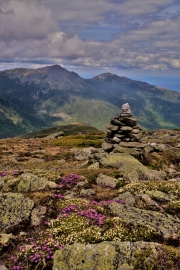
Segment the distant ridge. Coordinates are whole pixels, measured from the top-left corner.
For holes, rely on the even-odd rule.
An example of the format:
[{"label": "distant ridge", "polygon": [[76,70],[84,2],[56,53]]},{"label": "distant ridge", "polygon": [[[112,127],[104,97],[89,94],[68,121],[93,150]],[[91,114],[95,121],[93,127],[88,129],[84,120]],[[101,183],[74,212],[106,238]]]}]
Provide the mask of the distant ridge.
[{"label": "distant ridge", "polygon": [[[0,124],[2,128],[0,132],[0,138],[16,136],[30,132],[46,127],[68,124],[75,122],[81,122],[87,125],[103,130],[111,118],[119,114],[122,104],[129,102],[132,111],[140,124],[146,129],[169,128],[169,129],[180,128],[180,93],[151,85],[145,82],[137,81],[122,77],[109,73],[103,73],[91,79],[83,79],[77,73],[69,71],[58,65],[54,65],[36,69],[17,68],[10,70],[5,70],[0,72]],[[8,103],[2,103],[5,99]]]},{"label": "distant ridge", "polygon": [[89,133],[89,134],[93,133],[94,134],[98,134],[103,132],[97,129],[97,128],[85,125],[84,125],[81,123],[77,123],[75,124],[71,124],[47,128],[43,129],[20,136],[20,138],[42,138],[52,134],[53,133],[60,131],[63,131],[65,136],[68,135],[85,134]]}]

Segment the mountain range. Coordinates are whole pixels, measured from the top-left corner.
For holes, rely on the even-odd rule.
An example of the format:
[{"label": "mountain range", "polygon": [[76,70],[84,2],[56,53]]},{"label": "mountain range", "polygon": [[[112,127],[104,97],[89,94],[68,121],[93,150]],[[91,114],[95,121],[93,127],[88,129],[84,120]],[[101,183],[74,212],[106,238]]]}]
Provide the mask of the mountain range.
[{"label": "mountain range", "polygon": [[109,122],[111,118],[120,114],[122,104],[129,102],[133,114],[137,119],[139,124],[146,129],[169,128],[173,129],[180,128],[180,93],[178,92],[154,86],[144,82],[132,80],[125,77],[121,77],[114,74],[108,73],[101,74],[91,79],[84,79],[74,72],[70,72],[59,65],[54,65],[36,69],[30,69],[20,68],[2,71],[0,73],[0,138],[12,137],[30,132],[47,127],[80,122],[97,128],[101,130],[105,130],[105,125]]}]

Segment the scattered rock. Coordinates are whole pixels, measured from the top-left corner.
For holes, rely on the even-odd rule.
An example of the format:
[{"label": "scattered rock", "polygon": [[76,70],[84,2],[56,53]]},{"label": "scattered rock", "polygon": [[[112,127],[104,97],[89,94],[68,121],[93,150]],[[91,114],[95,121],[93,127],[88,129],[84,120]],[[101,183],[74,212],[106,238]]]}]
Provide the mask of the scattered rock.
[{"label": "scattered rock", "polygon": [[118,180],[112,177],[106,175],[100,174],[99,174],[96,180],[96,183],[101,186],[103,186],[115,188],[117,185],[118,184]]},{"label": "scattered rock", "polygon": [[5,265],[0,265],[0,270],[8,270],[8,267],[7,269]]},{"label": "scattered rock", "polygon": [[85,167],[89,165],[89,161],[87,160],[85,161],[79,165],[78,164],[78,168],[82,168]]},{"label": "scattered rock", "polygon": [[92,189],[82,189],[80,193],[80,195],[84,197],[89,196],[95,195],[97,193]]},{"label": "scattered rock", "polygon": [[154,199],[160,202],[168,202],[173,198],[171,197],[167,194],[167,193],[156,190],[146,190],[145,193],[150,197],[153,199]]},{"label": "scattered rock", "polygon": [[0,234],[0,244],[3,245],[9,242],[9,240],[13,238],[12,233],[11,234],[7,234],[3,233],[5,234]]},{"label": "scattered rock", "polygon": [[46,188],[49,189],[55,189],[59,187],[59,185],[52,181],[48,181],[46,185]]},{"label": "scattered rock", "polygon": [[86,185],[87,183],[85,181],[81,181],[77,183],[75,187],[78,188],[80,188]]},{"label": "scattered rock", "polygon": [[165,179],[165,174],[164,173],[160,171],[154,170],[149,169],[146,173],[146,180],[161,180]]},{"label": "scattered rock", "polygon": [[89,148],[77,149],[74,154],[74,159],[79,161],[86,160],[90,157],[93,151],[95,151],[95,148],[91,147],[87,147]]},{"label": "scattered rock", "polygon": [[96,162],[92,164],[88,167],[88,170],[96,170],[100,168],[99,163],[100,162]]},{"label": "scattered rock", "polygon": [[155,150],[162,152],[163,152],[167,150],[167,146],[164,144],[157,144]]},{"label": "scattered rock", "polygon": [[15,190],[17,185],[18,185],[19,181],[19,179],[18,178],[14,178],[14,179],[7,181],[2,188],[2,191],[5,192],[10,192]]},{"label": "scattered rock", "polygon": [[45,155],[50,154],[45,150],[37,149],[39,150],[32,151],[31,154],[34,155],[38,154]]},{"label": "scattered rock", "polygon": [[31,200],[27,198],[25,198],[23,194],[17,193],[1,193],[0,196],[0,230],[11,227],[11,226],[18,225],[19,223],[28,219],[34,206],[34,202]]},{"label": "scattered rock", "polygon": [[56,132],[51,134],[44,138],[45,139],[49,140],[57,138],[64,136],[64,132],[62,131],[58,131],[60,132]]},{"label": "scattered rock", "polygon": [[24,175],[23,173],[19,179],[19,183],[17,187],[18,192],[24,192],[40,190],[44,190],[48,184],[48,180],[45,178],[39,177],[33,174],[29,173],[25,173]]},{"label": "scattered rock", "polygon": [[168,174],[173,175],[177,173],[177,171],[176,170],[172,168],[168,168],[167,171]]},{"label": "scattered rock", "polygon": [[122,200],[124,201],[124,205],[127,206],[134,206],[135,202],[135,196],[133,196],[130,192],[127,192],[123,193],[113,200],[119,199],[117,200]]},{"label": "scattered rock", "polygon": [[26,232],[22,231],[18,234],[21,236],[26,236],[28,234]]},{"label": "scattered rock", "polygon": [[47,207],[45,206],[39,206],[35,208],[34,208],[31,213],[31,224],[34,226],[39,226],[41,223],[43,218],[47,211]]},{"label": "scattered rock", "polygon": [[[137,203],[142,201],[146,209],[161,211],[163,211],[163,208],[158,205],[158,203],[157,203],[153,200],[146,194],[139,194],[135,196],[136,202]],[[139,208],[141,208],[140,206]],[[139,204],[138,205],[139,207]]]},{"label": "scattered rock", "polygon": [[65,192],[64,198],[68,200],[69,199],[74,198],[76,195],[76,193],[71,191],[66,191],[66,194]]},{"label": "scattered rock", "polygon": [[161,236],[162,236],[164,240],[169,240],[172,238],[177,240],[180,239],[179,231],[180,229],[180,219],[173,217],[170,215],[160,213],[155,211],[140,209],[133,207],[125,207],[124,205],[114,202],[109,205],[109,206],[113,213],[115,214],[122,219],[125,223],[129,224],[133,223],[134,224],[141,225],[145,226],[149,228],[149,230],[156,232]]},{"label": "scattered rock", "polygon": [[146,145],[143,149],[142,153],[145,158],[147,158],[148,154],[154,151],[154,148],[148,144],[149,145]]}]

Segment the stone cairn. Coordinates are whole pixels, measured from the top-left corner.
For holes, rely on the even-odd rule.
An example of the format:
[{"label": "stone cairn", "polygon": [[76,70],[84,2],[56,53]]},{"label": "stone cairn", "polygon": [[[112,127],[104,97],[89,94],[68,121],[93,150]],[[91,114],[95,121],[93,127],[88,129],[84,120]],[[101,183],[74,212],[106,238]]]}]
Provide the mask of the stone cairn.
[{"label": "stone cairn", "polygon": [[142,137],[142,129],[137,123],[137,121],[135,117],[131,114],[131,110],[129,104],[127,103],[123,105],[122,106],[122,107],[120,115],[111,119],[110,123],[106,125],[106,135],[103,142],[102,147],[105,151],[110,152],[118,145],[122,142],[140,142]]}]

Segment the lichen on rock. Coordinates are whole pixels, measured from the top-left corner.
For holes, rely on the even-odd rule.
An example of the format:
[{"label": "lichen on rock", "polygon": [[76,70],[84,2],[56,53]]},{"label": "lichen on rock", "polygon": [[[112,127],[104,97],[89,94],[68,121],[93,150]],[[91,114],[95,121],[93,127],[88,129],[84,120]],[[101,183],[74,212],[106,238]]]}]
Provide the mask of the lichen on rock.
[{"label": "lichen on rock", "polygon": [[0,230],[9,227],[19,224],[19,223],[28,219],[34,206],[34,202],[33,201],[29,199],[24,197],[24,195],[19,193],[12,193],[8,192],[10,193],[1,193],[0,196]]},{"label": "lichen on rock", "polygon": [[[153,269],[158,257],[158,253],[155,248],[159,245],[155,243],[139,242],[135,243],[131,242],[111,241],[113,242],[104,242],[97,244],[90,244],[86,245],[77,243],[70,246],[67,246],[63,249],[55,252],[53,270],[97,270],[137,270],[136,266],[138,263],[137,261],[140,257],[141,252],[141,260],[139,264],[140,268],[138,269]],[[148,264],[151,265],[152,268],[147,268]],[[143,253],[147,254],[144,258]]]},{"label": "lichen on rock", "polygon": [[155,211],[149,210],[140,209],[133,207],[126,207],[123,205],[116,202],[112,202],[109,207],[113,212],[115,214],[120,217],[121,217],[122,221],[128,224],[135,224],[143,226],[145,226],[150,229],[149,230],[153,232],[157,232],[160,236],[162,236],[164,240],[169,240],[172,238],[179,240],[180,240],[180,234],[179,236],[180,226],[180,219],[167,214],[163,214]]},{"label": "lichen on rock", "polygon": [[19,180],[19,183],[17,187],[18,192],[24,192],[40,190],[44,190],[48,184],[48,180],[47,179],[43,177],[39,177],[33,174],[29,173],[24,173],[26,174],[22,174]]}]

